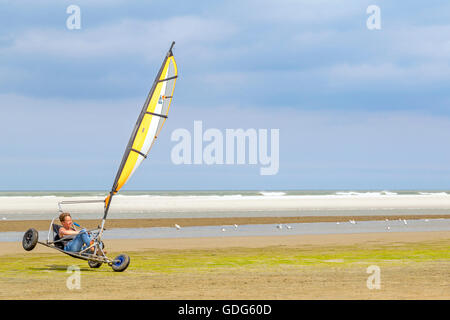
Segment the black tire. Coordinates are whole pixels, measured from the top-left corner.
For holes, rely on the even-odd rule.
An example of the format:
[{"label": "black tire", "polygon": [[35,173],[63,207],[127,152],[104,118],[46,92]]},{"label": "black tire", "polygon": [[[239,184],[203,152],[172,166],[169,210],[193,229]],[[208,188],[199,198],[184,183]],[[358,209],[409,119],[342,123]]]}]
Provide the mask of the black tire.
[{"label": "black tire", "polygon": [[104,263],[96,261],[92,260],[88,260],[88,264],[90,268],[98,268]]},{"label": "black tire", "polygon": [[117,272],[121,272],[125,270],[129,265],[130,261],[130,257],[128,255],[124,254],[121,254],[115,258],[113,264],[111,265],[113,270]]},{"label": "black tire", "polygon": [[38,241],[38,232],[36,229],[32,228],[30,228],[30,229],[26,231],[23,237],[22,244],[23,248],[27,251],[29,251],[33,250],[36,245]]},{"label": "black tire", "polygon": [[[104,263],[102,262],[97,261],[93,260],[88,260],[88,265],[92,268],[98,268]],[[103,249],[104,248],[104,244],[102,240],[100,243],[100,247]],[[98,247],[97,250],[97,255],[100,255],[100,252]]]}]

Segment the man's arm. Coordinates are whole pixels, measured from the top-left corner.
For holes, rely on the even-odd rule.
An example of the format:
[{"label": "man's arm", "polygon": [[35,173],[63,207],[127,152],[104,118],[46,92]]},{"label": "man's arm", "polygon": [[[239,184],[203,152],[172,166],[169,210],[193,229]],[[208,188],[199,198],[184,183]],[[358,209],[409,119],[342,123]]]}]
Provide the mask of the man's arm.
[{"label": "man's arm", "polygon": [[59,233],[60,233],[60,237],[63,237],[69,235],[76,235],[80,232],[79,231],[71,230],[67,230],[63,228],[60,228]]}]

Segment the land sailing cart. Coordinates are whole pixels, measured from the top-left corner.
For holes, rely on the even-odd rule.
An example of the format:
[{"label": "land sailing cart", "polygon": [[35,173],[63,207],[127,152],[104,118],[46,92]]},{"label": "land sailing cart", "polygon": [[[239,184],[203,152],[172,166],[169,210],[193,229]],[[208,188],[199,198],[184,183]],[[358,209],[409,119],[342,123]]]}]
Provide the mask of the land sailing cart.
[{"label": "land sailing cart", "polygon": [[112,267],[114,271],[123,271],[129,266],[130,260],[129,255],[121,254],[112,259],[106,256],[102,239],[105,224],[113,196],[122,188],[147,156],[158,136],[167,118],[178,74],[177,67],[172,51],[175,42],[172,42],[154,81],[137,121],[126,148],[111,190],[106,198],[101,200],[62,201],[58,203],[59,211],[63,211],[61,205],[84,203],[104,202],[104,213],[101,225],[94,229],[86,230],[93,241],[89,247],[84,248],[79,252],[69,252],[64,250],[64,243],[71,240],[74,236],[59,237],[59,230],[61,226],[55,223],[55,218],[51,221],[46,242],[40,241],[37,229],[31,228],[25,232],[22,242],[23,248],[28,251],[33,250],[38,243],[61,252],[75,258],[86,260],[91,268],[98,268],[105,263]]},{"label": "land sailing cart", "polygon": [[[47,238],[45,242],[38,240],[39,235],[37,229],[31,228],[24,234],[22,242],[23,248],[28,251],[32,250],[38,244],[54,249],[75,258],[89,261],[88,264],[91,268],[98,268],[105,263],[112,267],[113,271],[124,271],[128,266],[130,262],[130,257],[126,254],[120,254],[113,259],[106,257],[105,246],[101,238],[101,228],[90,229],[86,231],[94,242],[88,247],[82,248],[82,250],[78,252],[65,251],[64,246],[68,241],[72,240],[74,236],[59,237],[59,230],[61,226],[55,223],[54,224],[56,217],[52,219],[49,228]],[[60,202],[59,205],[64,204],[64,202]],[[81,204],[85,202],[77,202]],[[80,227],[78,224],[74,223],[76,225]]]}]

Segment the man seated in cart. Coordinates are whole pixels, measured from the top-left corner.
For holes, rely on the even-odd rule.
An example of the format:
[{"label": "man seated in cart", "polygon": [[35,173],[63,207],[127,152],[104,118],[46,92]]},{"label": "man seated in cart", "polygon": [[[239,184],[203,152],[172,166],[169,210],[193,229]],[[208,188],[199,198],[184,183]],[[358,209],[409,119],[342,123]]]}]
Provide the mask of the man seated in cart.
[{"label": "man seated in cart", "polygon": [[[75,252],[80,252],[85,245],[85,249],[94,244],[94,240],[91,239],[85,228],[80,231],[75,230],[70,213],[64,212],[60,214],[59,219],[62,225],[63,226],[59,228],[58,233],[60,238],[67,236],[76,236],[71,240],[64,244],[64,251]],[[90,252],[94,252],[94,247],[92,247]]]}]

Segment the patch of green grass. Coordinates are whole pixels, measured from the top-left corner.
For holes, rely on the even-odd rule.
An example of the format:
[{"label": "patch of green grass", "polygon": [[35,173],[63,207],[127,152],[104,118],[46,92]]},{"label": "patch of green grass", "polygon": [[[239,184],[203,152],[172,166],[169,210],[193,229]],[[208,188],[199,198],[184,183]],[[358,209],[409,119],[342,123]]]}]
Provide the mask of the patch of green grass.
[{"label": "patch of green grass", "polygon": [[[213,255],[210,250],[173,250],[168,252],[156,251],[137,253],[134,257],[137,263],[135,267],[160,272],[173,272],[192,269],[199,270],[207,270],[213,268],[241,268],[246,269],[259,268],[273,268],[281,266],[349,266],[362,263],[395,264],[414,262],[421,262],[441,260],[446,261],[450,260],[449,241],[415,244],[404,244],[393,246],[379,246],[375,245],[360,247],[354,246],[303,248],[272,247],[252,249],[246,248],[232,248],[215,250]],[[153,259],[144,259],[150,255]]]},{"label": "patch of green grass", "polygon": [[[381,245],[373,244],[361,246],[323,246],[293,247],[277,246],[261,248],[238,248],[190,250],[153,250],[134,252],[129,252],[131,263],[125,274],[129,276],[152,273],[203,272],[220,271],[257,271],[272,270],[282,267],[346,267],[359,266],[363,264],[394,265],[415,262],[450,261],[450,240],[416,243],[402,243],[394,245]],[[118,276],[109,266],[105,265],[98,269],[90,269],[86,261],[78,260],[59,254],[24,255],[2,256],[0,264],[0,281],[11,277],[32,278],[46,278],[50,272],[55,277],[67,277],[67,267],[71,265],[78,265],[84,275],[100,277]]]}]

